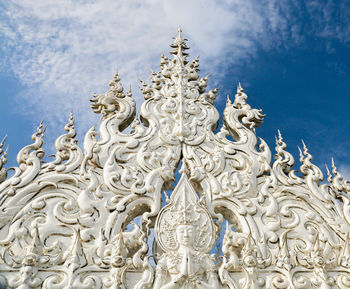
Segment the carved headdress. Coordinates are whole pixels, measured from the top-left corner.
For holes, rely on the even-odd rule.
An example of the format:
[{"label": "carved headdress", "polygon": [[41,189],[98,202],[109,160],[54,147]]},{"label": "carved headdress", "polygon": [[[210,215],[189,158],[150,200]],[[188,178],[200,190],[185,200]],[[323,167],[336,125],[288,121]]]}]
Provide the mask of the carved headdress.
[{"label": "carved headdress", "polygon": [[200,203],[196,193],[185,174],[183,174],[180,179],[170,198],[169,204],[162,209],[156,221],[156,240],[164,252],[173,251],[177,249],[178,245],[176,238],[176,228],[180,225],[191,225],[195,228],[196,240],[193,246],[195,250],[201,251],[207,253],[210,251],[215,241],[215,230],[213,222],[208,212]]}]

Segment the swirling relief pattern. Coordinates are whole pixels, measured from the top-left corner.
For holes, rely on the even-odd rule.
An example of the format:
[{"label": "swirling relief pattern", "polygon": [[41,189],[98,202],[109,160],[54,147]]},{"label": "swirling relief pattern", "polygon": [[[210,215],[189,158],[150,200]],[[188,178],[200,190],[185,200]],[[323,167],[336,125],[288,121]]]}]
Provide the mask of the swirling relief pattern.
[{"label": "swirling relief pattern", "polygon": [[228,98],[223,114],[223,126],[216,132],[220,116],[213,104],[219,89],[207,90],[209,76],[199,77],[199,58],[189,61],[186,41],[179,32],[172,45],[171,58],[161,55],[160,72],[152,72],[150,85],[141,80],[141,90],[145,98],[138,118],[131,90],[125,93],[118,73],[114,77],[107,93],[94,95],[91,104],[93,111],[102,115],[99,130],[93,127],[86,133],[82,148],[77,144],[73,113],[71,113],[64,132],[55,142],[56,153],[53,161],[45,162],[43,148],[45,127],[42,122],[32,136],[33,143],[20,150],[17,156],[18,167],[6,169],[7,151],[4,147],[5,138],[0,144],[0,288],[152,288],[156,272],[155,264],[151,259],[159,260],[163,252],[153,239],[155,221],[167,196],[162,192],[172,190],[176,171],[180,162],[186,165],[189,180],[215,224],[215,235],[218,251],[214,256],[219,288],[350,288],[350,209],[349,202],[350,184],[342,178],[334,163],[328,171],[328,182],[322,182],[324,177],[320,169],[312,163],[312,157],[305,143],[300,150],[301,168],[295,168],[295,159],[286,150],[287,146],[279,131],[276,140],[276,151],[273,162],[270,149],[264,141],[256,137],[255,128],[262,124],[264,118],[263,111],[249,107],[247,95],[239,84],[233,102]]}]

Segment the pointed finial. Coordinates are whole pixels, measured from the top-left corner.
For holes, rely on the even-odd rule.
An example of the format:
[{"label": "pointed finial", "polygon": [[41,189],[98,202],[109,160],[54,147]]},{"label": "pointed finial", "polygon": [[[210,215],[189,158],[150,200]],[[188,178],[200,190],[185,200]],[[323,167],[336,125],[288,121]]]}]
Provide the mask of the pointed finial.
[{"label": "pointed finial", "polygon": [[281,147],[286,148],[286,146],[283,140],[282,134],[281,133],[279,129],[277,129],[277,136],[275,136],[276,144],[276,146],[283,146]]},{"label": "pointed finial", "polygon": [[284,141],[281,133],[279,129],[277,131],[277,136],[275,137],[276,143],[276,148],[275,148],[278,153],[282,153],[284,149],[288,148],[287,147],[286,143]]},{"label": "pointed finial", "polygon": [[230,99],[229,95],[227,95],[226,106],[230,106],[232,103]]},{"label": "pointed finial", "polygon": [[74,122],[74,117],[73,112],[71,109],[69,116],[68,123],[65,125],[64,130],[68,132],[72,132],[74,131],[75,133]]},{"label": "pointed finial", "polygon": [[166,203],[170,203],[171,200],[170,199],[167,193],[165,192],[167,191],[163,191],[165,198]]},{"label": "pointed finial", "polygon": [[70,113],[69,120],[73,125],[74,119],[73,111],[71,108]]},{"label": "pointed finial", "polygon": [[[234,108],[247,110],[251,110],[251,106],[246,102],[248,98],[247,93],[246,95],[239,81],[237,88],[237,91],[235,95],[234,103],[233,104]],[[257,110],[253,109],[254,113],[257,112],[257,115],[255,116],[254,123],[250,124],[254,126],[258,126],[262,123],[264,115],[261,112],[261,110]]]},{"label": "pointed finial", "polygon": [[327,179],[329,183],[332,183],[333,176],[332,175],[330,172],[330,171],[327,164],[325,164],[326,169],[327,173],[327,177],[328,175]]},{"label": "pointed finial", "polygon": [[180,25],[178,28],[178,36],[176,36],[180,39],[182,39],[182,30]]},{"label": "pointed finial", "polygon": [[187,168],[186,162],[183,158],[181,169],[179,170],[180,174],[188,174],[189,172]]},{"label": "pointed finial", "polygon": [[335,164],[335,163],[333,156],[331,160],[332,164],[332,171],[334,175],[338,175],[339,174],[337,170],[337,168]]},{"label": "pointed finial", "polygon": [[345,190],[343,191],[348,191],[348,186],[346,180],[345,183],[343,177],[339,171],[338,173],[337,167],[336,167],[334,159],[332,157],[332,172],[334,176],[334,178],[332,181],[333,185],[340,191]]},{"label": "pointed finial", "polygon": [[308,149],[303,139],[301,139],[301,140],[303,147],[305,155],[308,151]]},{"label": "pointed finial", "polygon": [[301,170],[302,173],[305,168],[305,157],[303,151],[300,147],[301,146],[298,146],[299,154],[300,158],[299,156],[299,159],[302,165],[300,168]]},{"label": "pointed finial", "polygon": [[110,81],[110,86],[112,84],[113,86],[114,82],[119,82],[120,80],[120,78],[118,70],[117,70],[113,76],[113,80]]},{"label": "pointed finial", "polygon": [[1,142],[0,145],[0,183],[1,181],[1,170],[3,167],[7,162],[7,158],[9,146],[8,145],[5,151],[3,151],[3,149],[4,143],[7,137],[7,135],[5,135],[5,136]]},{"label": "pointed finial", "polygon": [[38,137],[42,138],[44,135],[46,128],[45,126],[43,129],[43,126],[44,120],[42,120],[37,128],[35,132],[32,136],[33,141],[34,140]]},{"label": "pointed finial", "polygon": [[300,147],[299,145],[298,147],[300,158],[300,160],[303,160],[304,158],[303,152]]},{"label": "pointed finial", "polygon": [[3,151],[2,149],[4,144],[4,143],[7,138],[7,136],[6,134],[0,144],[0,155]]},{"label": "pointed finial", "polygon": [[35,133],[32,135],[32,139],[34,140],[39,139],[42,141],[43,141],[44,137],[47,127],[47,124],[45,127],[43,126],[44,120],[42,120],[37,128]]},{"label": "pointed finial", "polygon": [[44,144],[44,135],[47,127],[46,125],[43,129],[43,120],[42,120],[39,125],[35,132],[36,133],[33,133],[31,137],[34,142],[34,143],[28,145],[22,148],[18,153],[16,158],[18,163],[21,165],[19,169],[23,170],[27,167],[27,163],[26,163],[28,159],[33,157],[32,151],[36,151],[35,156],[37,158],[40,160],[44,157],[44,149],[42,149],[42,145]]},{"label": "pointed finial", "polygon": [[240,82],[239,81],[237,88],[237,93],[244,92],[243,88],[242,87]]},{"label": "pointed finial", "polygon": [[179,26],[177,37],[175,37],[173,44],[169,45],[175,50],[169,53],[179,56],[178,57],[179,63],[177,64],[187,64],[186,57],[188,54],[184,51],[188,49],[188,48],[186,45],[186,40],[188,39],[183,39],[182,36],[182,30]]},{"label": "pointed finial", "polygon": [[301,141],[303,145],[303,153],[305,156],[307,161],[310,162],[312,159],[312,155],[310,154],[308,149],[304,141],[302,139]]},{"label": "pointed finial", "polygon": [[76,134],[74,122],[74,117],[72,109],[70,112],[68,121],[64,127],[65,133],[59,136],[55,141],[55,147],[57,151],[55,155],[57,160],[53,161],[57,164],[64,160],[68,159],[70,154],[71,154],[70,150],[76,149],[77,140],[75,138]]},{"label": "pointed finial", "polygon": [[[180,26],[178,29],[178,33],[176,38],[174,40],[174,45],[178,47],[178,48],[181,48],[181,44],[182,45],[184,41],[182,37],[182,30]],[[180,50],[182,49],[178,49]]]},{"label": "pointed finial", "polygon": [[283,138],[281,133],[279,129],[277,129],[279,141],[283,141]]}]

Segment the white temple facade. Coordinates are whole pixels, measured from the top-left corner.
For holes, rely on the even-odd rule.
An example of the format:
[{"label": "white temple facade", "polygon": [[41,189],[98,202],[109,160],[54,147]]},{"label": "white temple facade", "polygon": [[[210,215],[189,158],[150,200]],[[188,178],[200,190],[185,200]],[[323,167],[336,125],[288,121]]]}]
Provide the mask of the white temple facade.
[{"label": "white temple facade", "polygon": [[[217,131],[220,116],[213,104],[219,89],[207,91],[208,77],[200,78],[198,58],[190,61],[187,52],[188,48],[180,30],[172,45],[171,58],[161,55],[160,72],[152,72],[150,85],[141,81],[145,102],[141,105],[140,117],[136,117],[136,107],[131,91],[125,92],[118,75],[113,76],[108,93],[93,96],[90,107],[103,118],[98,131],[93,127],[86,133],[82,149],[77,145],[73,114],[64,128],[66,132],[57,138],[55,159],[44,163],[44,131],[42,122],[32,137],[33,143],[20,150],[17,156],[18,166],[9,178],[5,166],[7,154],[3,141],[0,145],[0,288],[32,289],[36,288],[113,289],[187,289],[328,288],[350,288],[350,207],[349,202],[350,184],[343,179],[334,164],[328,174],[328,182],[322,183],[324,177],[320,169],[312,163],[312,157],[305,145],[300,152],[301,167],[296,172],[293,155],[286,151],[286,146],[279,132],[273,157],[270,149],[262,139],[258,140],[254,129],[262,124],[264,116],[261,110],[253,109],[247,102],[247,96],[239,84],[233,103],[228,98],[223,115],[223,126]],[[180,180],[175,184],[176,174],[180,174]]]}]

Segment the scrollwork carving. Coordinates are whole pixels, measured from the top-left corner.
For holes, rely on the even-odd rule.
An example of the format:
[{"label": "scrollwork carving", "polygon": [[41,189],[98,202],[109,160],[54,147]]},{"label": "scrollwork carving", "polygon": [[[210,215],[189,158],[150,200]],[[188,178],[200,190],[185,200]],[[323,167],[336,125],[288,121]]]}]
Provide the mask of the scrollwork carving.
[{"label": "scrollwork carving", "polygon": [[[228,97],[223,115],[223,126],[216,132],[220,116],[213,104],[219,93],[219,89],[209,89],[209,76],[199,77],[199,58],[189,60],[187,43],[180,29],[172,45],[171,57],[161,56],[159,73],[152,71],[150,84],[141,80],[141,91],[145,98],[138,117],[131,91],[124,92],[119,75],[115,74],[106,93],[94,95],[91,104],[92,110],[103,117],[99,128],[93,127],[86,133],[82,149],[78,146],[72,112],[62,134],[55,141],[56,154],[52,161],[44,162],[44,126],[42,122],[32,136],[33,143],[21,149],[17,156],[18,167],[13,168],[13,175],[6,173],[7,151],[3,149],[5,138],[0,144],[0,287],[28,289],[54,289],[65,288],[94,289],[127,289],[227,288],[231,289],[274,288],[350,288],[350,240],[350,184],[343,179],[332,160],[332,168],[328,172],[328,183],[323,182],[323,173],[312,161],[311,153],[304,143],[300,152],[301,165],[297,173],[293,156],[286,151],[287,146],[278,130],[275,159],[271,164],[271,151],[265,142],[256,136],[255,128],[262,124],[264,116],[261,110],[253,108],[247,103],[248,96],[239,83],[233,102]],[[180,162],[184,166],[180,171],[181,177],[174,190],[173,185]],[[163,191],[171,191],[171,197],[163,197]]]}]

